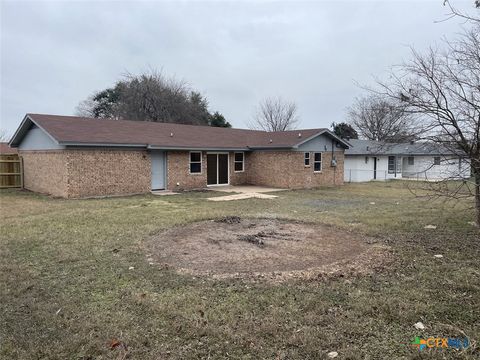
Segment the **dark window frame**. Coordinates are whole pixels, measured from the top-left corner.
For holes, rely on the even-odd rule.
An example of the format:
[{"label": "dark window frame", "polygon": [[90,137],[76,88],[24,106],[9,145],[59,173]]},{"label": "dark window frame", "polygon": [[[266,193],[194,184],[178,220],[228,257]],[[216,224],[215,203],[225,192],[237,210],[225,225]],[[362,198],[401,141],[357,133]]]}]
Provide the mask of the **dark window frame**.
[{"label": "dark window frame", "polygon": [[[315,173],[321,173],[322,171],[322,163],[323,157],[321,152],[314,152],[313,161],[313,169]],[[320,155],[320,160],[317,160],[317,155]],[[317,165],[319,165],[319,169],[317,171]]]},{"label": "dark window frame", "polygon": [[[245,171],[245,156],[244,152],[234,152],[234,172],[236,172],[240,173]],[[241,154],[242,156],[242,160],[240,161],[237,160],[236,156],[237,154]],[[241,170],[237,170],[237,164],[241,164]]]},{"label": "dark window frame", "polygon": [[[203,166],[202,162],[203,162],[202,156],[202,152],[200,151],[192,151],[190,152],[189,153],[189,174],[195,175],[202,174]],[[192,161],[192,155],[194,154],[199,154],[199,160],[197,161]],[[199,169],[194,171],[192,171],[192,164],[194,168],[197,165],[199,165]]]},{"label": "dark window frame", "polygon": [[310,167],[310,152],[304,152],[304,166],[306,167]]},{"label": "dark window frame", "polygon": [[388,173],[391,174],[395,174],[396,170],[396,157],[394,156],[388,156],[388,165],[387,163]]}]

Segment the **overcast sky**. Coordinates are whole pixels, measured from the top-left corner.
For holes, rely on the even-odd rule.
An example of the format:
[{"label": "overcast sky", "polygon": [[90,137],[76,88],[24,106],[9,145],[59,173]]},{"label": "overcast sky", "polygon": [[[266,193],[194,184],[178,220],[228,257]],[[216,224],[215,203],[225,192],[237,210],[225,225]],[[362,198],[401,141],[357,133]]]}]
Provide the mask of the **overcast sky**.
[{"label": "overcast sky", "polygon": [[[164,73],[182,79],[208,97],[211,111],[219,110],[236,127],[245,127],[259,101],[266,96],[281,96],[297,103],[303,128],[328,127],[331,123],[345,120],[347,106],[362,92],[354,82],[370,83],[373,75],[383,75],[390,66],[408,58],[410,44],[421,50],[447,36],[453,36],[461,30],[459,19],[434,23],[445,18],[447,11],[442,5],[443,0],[390,2],[325,1],[311,2],[173,2],[63,1],[33,2],[1,0],[1,97],[0,126],[12,135],[26,112],[72,115],[78,102],[93,92],[111,86],[126,72],[137,73],[152,67],[163,69]],[[474,0],[459,4],[465,8],[472,6]]]}]

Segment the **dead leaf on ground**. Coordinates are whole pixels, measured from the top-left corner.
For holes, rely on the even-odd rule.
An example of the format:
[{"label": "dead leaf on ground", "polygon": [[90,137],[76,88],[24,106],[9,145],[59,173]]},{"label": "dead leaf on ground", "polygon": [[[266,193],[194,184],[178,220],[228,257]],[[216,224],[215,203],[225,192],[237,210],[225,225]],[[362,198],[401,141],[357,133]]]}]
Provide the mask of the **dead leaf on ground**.
[{"label": "dead leaf on ground", "polygon": [[112,339],[109,343],[109,347],[112,349],[113,349],[121,344],[121,342],[120,341],[116,339]]}]

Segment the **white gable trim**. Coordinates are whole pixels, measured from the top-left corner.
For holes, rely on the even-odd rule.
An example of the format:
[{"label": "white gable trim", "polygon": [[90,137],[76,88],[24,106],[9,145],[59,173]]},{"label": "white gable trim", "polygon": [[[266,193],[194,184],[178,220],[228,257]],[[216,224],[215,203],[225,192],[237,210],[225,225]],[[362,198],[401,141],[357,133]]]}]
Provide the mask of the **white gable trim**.
[{"label": "white gable trim", "polygon": [[9,143],[9,147],[18,147],[21,143],[30,129],[32,124],[36,126],[40,129],[57,145],[61,145],[53,136],[42,127],[40,126],[27,114],[22,121],[20,125],[14,134]]},{"label": "white gable trim", "polygon": [[[298,149],[300,146],[309,141],[315,138],[324,134],[327,134],[338,142],[344,145],[347,149],[351,147],[349,143],[344,140],[340,138],[330,131],[326,129],[325,129],[305,139],[293,146],[294,149]],[[301,130],[298,132],[301,133]]]}]

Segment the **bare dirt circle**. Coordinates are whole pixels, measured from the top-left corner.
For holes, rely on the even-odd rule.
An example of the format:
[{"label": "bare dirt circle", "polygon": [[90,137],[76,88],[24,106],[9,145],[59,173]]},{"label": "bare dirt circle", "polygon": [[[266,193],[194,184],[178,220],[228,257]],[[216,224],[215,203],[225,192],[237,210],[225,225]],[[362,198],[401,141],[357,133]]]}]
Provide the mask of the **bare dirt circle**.
[{"label": "bare dirt circle", "polygon": [[217,277],[275,276],[280,277],[318,276],[322,274],[344,272],[352,273],[368,271],[376,267],[383,267],[386,257],[386,247],[372,244],[376,242],[357,234],[339,229],[330,226],[278,219],[241,218],[233,216],[219,219],[198,222],[169,229],[149,239],[146,244],[149,258],[159,265],[173,268],[181,272],[197,275],[207,275]]}]

